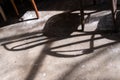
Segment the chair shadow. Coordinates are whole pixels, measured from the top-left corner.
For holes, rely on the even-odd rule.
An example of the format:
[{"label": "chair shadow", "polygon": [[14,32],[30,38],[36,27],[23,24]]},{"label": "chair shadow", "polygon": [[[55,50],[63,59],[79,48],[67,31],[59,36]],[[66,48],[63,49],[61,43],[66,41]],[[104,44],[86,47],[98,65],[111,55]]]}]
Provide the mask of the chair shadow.
[{"label": "chair shadow", "polygon": [[[48,48],[48,52],[51,52],[47,54],[58,57],[64,57],[62,56],[66,57],[70,57],[73,56],[71,57],[75,56],[73,57],[80,56],[86,54],[93,53],[94,51],[94,50],[98,49],[112,45],[119,43],[120,41],[119,37],[118,36],[120,35],[119,31],[118,33],[114,33],[114,31],[113,31],[115,27],[113,24],[112,17],[112,15],[110,14],[103,16],[100,20],[99,22],[96,30],[91,32],[84,32],[84,34],[77,35],[66,37],[69,38],[70,38],[78,36],[83,37],[81,36],[91,35],[91,37],[92,38],[81,41],[76,42],[63,45],[57,46],[58,47],[53,47],[49,49]],[[63,47],[70,46],[76,44],[87,42],[87,41],[90,42],[90,48],[88,49],[72,50],[68,50],[60,51],[62,50],[58,51],[53,51],[54,49],[58,49]],[[102,45],[95,47],[94,46],[94,41],[96,40],[103,39],[105,38],[110,40],[114,40],[114,42],[111,42],[106,44],[106,43]],[[58,54],[61,52],[74,52],[76,51],[83,51],[82,54],[72,55],[68,55]],[[118,16],[117,22],[118,22],[117,26],[119,27],[120,26],[119,21],[120,15],[116,15]],[[95,38],[95,34],[96,35],[99,34],[102,36],[100,37]],[[53,30],[48,30],[51,32]],[[52,27],[50,28],[52,29]],[[49,38],[49,35],[48,36]]]},{"label": "chair shadow", "polygon": [[[56,15],[50,18],[47,22],[44,29],[42,30],[44,31],[38,32],[37,32],[26,34],[19,35],[11,37],[10,37],[3,39],[0,40],[0,41],[5,43],[1,44],[3,45],[5,49],[12,51],[16,51],[30,49],[30,48],[45,44],[49,42],[56,41],[67,38],[72,32],[77,31],[77,29],[80,24],[80,17],[78,13],[63,13]],[[11,48],[7,47],[9,45],[14,43],[16,43],[16,44],[17,45],[13,45]],[[25,42],[24,41],[26,40],[31,40],[33,41]],[[9,41],[5,42],[3,41],[7,40]],[[21,42],[21,44],[17,44],[18,43]],[[32,45],[29,44],[33,44],[34,45]],[[27,45],[31,45],[30,46],[29,46]],[[35,39],[33,40],[31,39]]]},{"label": "chair shadow", "polygon": [[48,20],[45,25],[43,30],[43,34],[47,36],[48,37],[65,37],[70,36],[70,34],[74,32],[75,30],[76,32],[79,26],[80,25],[81,25],[80,17],[81,17],[79,13],[66,12],[64,13],[63,13],[55,15],[48,19]]},{"label": "chair shadow", "polygon": [[[74,57],[82,55],[92,53],[94,52],[94,50],[111,45],[118,43],[120,39],[117,36],[120,34],[118,33],[113,33],[110,31],[108,31],[108,25],[106,28],[106,25],[110,22],[107,22],[107,20],[110,21],[111,17],[110,15],[107,15],[100,19],[97,29],[95,31],[87,32],[79,32],[84,34],[82,34],[70,35],[74,32],[78,32],[77,28],[80,26],[80,15],[79,17],[78,13],[63,13],[53,16],[47,21],[45,26],[42,32],[39,32],[40,35],[37,35],[38,33],[25,34],[21,36],[20,34],[19,37],[13,37],[13,39],[9,38],[5,39],[1,39],[0,41],[5,41],[3,40],[11,39],[11,40],[3,43],[2,46],[6,49],[10,51],[18,51],[23,50],[30,49],[37,46],[43,45],[48,43],[52,43],[51,44],[57,41],[78,37],[87,36],[91,36],[91,38],[90,39],[82,40],[75,42],[74,42],[67,44],[59,45],[55,47],[49,47],[47,50],[47,54],[58,57]],[[90,42],[90,48],[86,49],[71,50],[61,51],[52,51],[53,49],[57,49],[68,46],[78,44],[83,43],[85,42]],[[104,39],[102,38],[106,38],[112,40],[114,40],[115,41],[107,44],[105,44],[101,45],[96,47],[94,47],[94,42],[95,40]],[[74,53],[73,55],[59,54],[59,52],[74,52],[76,51],[82,51],[82,54],[81,53],[76,55]],[[99,37],[96,38],[95,35],[96,35],[99,34],[103,36]],[[16,43],[16,45],[14,45],[11,47],[9,47],[9,45],[14,44]],[[29,40],[28,42],[24,42],[25,40]],[[18,44],[17,44],[18,42],[22,42]],[[112,23],[111,21],[110,23]],[[33,39],[35,40],[32,40]]]}]

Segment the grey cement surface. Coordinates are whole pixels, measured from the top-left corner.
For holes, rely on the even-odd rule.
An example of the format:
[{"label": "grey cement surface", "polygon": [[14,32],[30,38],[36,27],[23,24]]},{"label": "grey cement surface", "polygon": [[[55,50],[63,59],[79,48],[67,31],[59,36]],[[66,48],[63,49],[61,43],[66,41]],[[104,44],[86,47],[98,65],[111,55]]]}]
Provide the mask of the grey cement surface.
[{"label": "grey cement surface", "polygon": [[[110,11],[103,11],[92,14],[90,18],[86,23],[85,30],[84,32],[79,31],[75,31],[68,37],[63,37],[59,38],[57,37],[49,38],[45,36],[44,36],[42,31],[44,28],[48,20],[55,15],[62,13],[64,12],[60,11],[41,11],[40,14],[40,19],[30,20],[28,20],[35,17],[34,12],[29,11],[21,18],[23,18],[23,22],[18,22],[20,23],[13,24],[0,28],[0,80],[120,80],[120,45],[119,40],[120,33],[99,33],[99,30],[108,30],[113,28],[112,26],[112,22],[110,16]],[[82,28],[79,24],[78,29]]]}]

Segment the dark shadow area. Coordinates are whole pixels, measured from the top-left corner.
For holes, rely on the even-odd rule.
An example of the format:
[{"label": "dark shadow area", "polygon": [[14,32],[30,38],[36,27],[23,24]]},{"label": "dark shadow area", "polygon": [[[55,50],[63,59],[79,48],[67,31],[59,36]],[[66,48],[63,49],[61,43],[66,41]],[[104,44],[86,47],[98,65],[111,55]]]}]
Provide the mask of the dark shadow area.
[{"label": "dark shadow area", "polygon": [[47,36],[48,37],[64,37],[71,36],[69,35],[75,31],[77,31],[78,27],[79,26],[81,22],[80,23],[80,18],[79,13],[75,13],[65,12],[67,13],[63,13],[56,15],[55,15],[48,19],[48,21],[47,21],[43,30],[43,34]]},{"label": "dark shadow area", "polygon": [[[79,0],[68,0],[70,1],[63,0],[59,1],[53,0],[48,1],[44,0],[45,1],[41,1],[41,3],[37,3],[38,7],[39,10],[42,11],[55,11],[53,10],[58,11],[69,11],[80,10],[80,5],[81,1]],[[97,10],[95,9],[99,10],[103,10],[102,9],[106,10],[107,8],[107,10],[110,9],[109,6],[109,1],[102,1],[96,0],[98,2],[96,3],[94,2],[95,0],[90,1],[88,0],[83,0],[84,6],[85,9],[88,10]]]}]

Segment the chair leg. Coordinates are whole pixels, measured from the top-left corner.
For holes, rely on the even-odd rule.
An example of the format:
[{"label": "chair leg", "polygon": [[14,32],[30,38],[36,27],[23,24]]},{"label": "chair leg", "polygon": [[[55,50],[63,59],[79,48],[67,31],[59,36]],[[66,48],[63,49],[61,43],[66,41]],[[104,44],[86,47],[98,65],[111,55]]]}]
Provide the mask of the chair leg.
[{"label": "chair leg", "polygon": [[12,4],[14,9],[15,9],[16,14],[19,15],[19,13],[17,8],[14,2],[14,0],[10,0]]},{"label": "chair leg", "polygon": [[38,10],[36,4],[34,0],[31,0],[33,6],[36,14],[37,18],[39,18],[39,15]]},{"label": "chair leg", "polygon": [[1,7],[0,5],[0,12],[5,22],[7,19],[2,8]]}]

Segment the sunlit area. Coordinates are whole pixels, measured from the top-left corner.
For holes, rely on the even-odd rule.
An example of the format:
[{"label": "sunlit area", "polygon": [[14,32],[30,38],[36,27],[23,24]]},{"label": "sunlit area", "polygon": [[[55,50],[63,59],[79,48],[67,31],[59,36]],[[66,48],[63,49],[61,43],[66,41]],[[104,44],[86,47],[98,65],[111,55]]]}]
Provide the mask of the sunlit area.
[{"label": "sunlit area", "polygon": [[120,80],[120,40],[119,36],[120,36],[120,0],[58,0],[4,0],[0,0],[0,80]]}]

